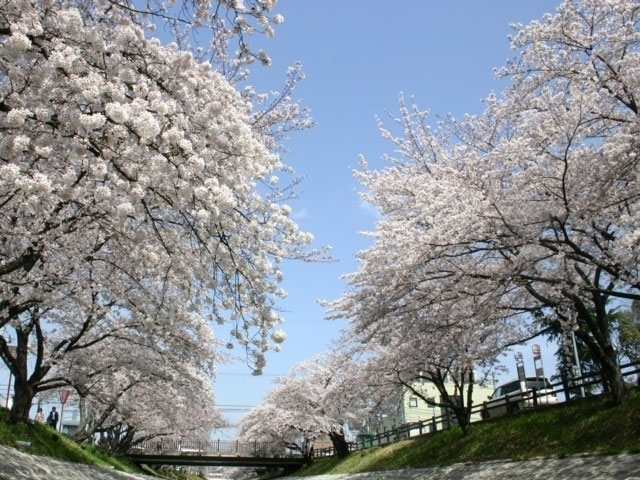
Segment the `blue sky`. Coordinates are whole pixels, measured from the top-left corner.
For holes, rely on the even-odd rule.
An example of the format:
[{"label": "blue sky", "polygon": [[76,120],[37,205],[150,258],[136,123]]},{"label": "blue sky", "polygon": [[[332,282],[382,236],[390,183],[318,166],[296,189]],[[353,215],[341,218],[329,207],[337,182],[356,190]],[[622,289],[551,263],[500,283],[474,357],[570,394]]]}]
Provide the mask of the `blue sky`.
[{"label": "blue sky", "polygon": [[[300,198],[290,204],[301,228],[314,234],[316,246],[331,245],[336,262],[329,264],[287,263],[283,287],[290,293],[283,303],[287,339],[281,352],[269,354],[264,377],[252,377],[247,367],[221,365],[216,391],[217,401],[233,418],[237,415],[228,405],[255,405],[259,402],[274,375],[285,374],[293,364],[326,350],[329,342],[346,323],[324,320],[324,310],[316,304],[315,299],[335,299],[345,291],[346,285],[339,277],[358,268],[353,255],[369,243],[357,233],[373,229],[377,213],[361,203],[358,196],[359,186],[351,175],[359,154],[364,154],[371,167],[382,167],[381,154],[391,152],[391,145],[380,139],[375,119],[397,111],[399,91],[412,98],[420,107],[430,109],[433,118],[450,113],[456,116],[482,111],[482,99],[492,91],[500,92],[507,84],[494,78],[493,69],[503,65],[512,55],[507,38],[511,22],[525,23],[555,9],[559,2],[542,0],[443,1],[403,0],[388,2],[369,0],[280,0],[276,10],[286,18],[284,24],[277,26],[275,38],[258,42],[272,58],[272,66],[266,69],[255,65],[250,83],[262,91],[280,88],[287,67],[298,61],[302,62],[306,76],[295,94],[311,112],[317,125],[314,129],[293,135],[286,145],[291,152],[285,160],[306,178],[299,187]],[[527,371],[533,373],[530,347],[523,347]],[[548,371],[554,363],[551,348],[543,358]],[[505,357],[505,365],[512,367],[512,354]],[[515,377],[514,370],[503,377]]]}]

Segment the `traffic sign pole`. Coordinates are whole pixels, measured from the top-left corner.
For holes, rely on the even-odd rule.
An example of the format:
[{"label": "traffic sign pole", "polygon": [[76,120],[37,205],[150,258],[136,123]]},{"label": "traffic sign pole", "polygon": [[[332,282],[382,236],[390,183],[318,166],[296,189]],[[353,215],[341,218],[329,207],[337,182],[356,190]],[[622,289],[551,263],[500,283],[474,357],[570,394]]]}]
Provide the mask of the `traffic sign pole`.
[{"label": "traffic sign pole", "polygon": [[59,391],[59,397],[62,407],[61,405],[60,420],[59,431],[62,432],[63,422],[64,407],[71,393],[71,390],[65,389]]}]

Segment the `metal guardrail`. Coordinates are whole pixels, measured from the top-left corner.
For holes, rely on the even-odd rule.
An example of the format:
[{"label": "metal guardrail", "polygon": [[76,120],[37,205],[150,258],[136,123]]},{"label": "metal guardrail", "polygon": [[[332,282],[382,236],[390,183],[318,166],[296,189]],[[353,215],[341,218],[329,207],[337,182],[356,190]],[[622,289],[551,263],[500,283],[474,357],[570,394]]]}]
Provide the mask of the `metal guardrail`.
[{"label": "metal guardrail", "polygon": [[196,467],[219,466],[252,467],[278,467],[287,469],[300,467],[305,463],[305,459],[301,456],[295,457],[269,457],[218,455],[202,455],[196,454],[192,455],[150,454],[133,454],[129,453],[128,458],[136,464],[141,465],[188,466]]},{"label": "metal guardrail", "polygon": [[[515,395],[508,395],[504,397],[504,402],[494,401],[476,405],[472,407],[470,415],[478,417],[471,423],[476,423],[500,416],[515,414],[523,410],[528,410],[536,408],[545,408],[583,398],[577,392],[582,387],[601,386],[600,372],[590,372],[578,378],[574,378],[568,385],[561,382],[550,384],[550,388],[542,393],[534,389],[524,392],[517,391],[515,397],[518,401],[509,401]],[[349,442],[349,451],[355,451],[402,440],[456,427],[457,422],[453,414],[449,413],[445,415],[434,416],[430,419],[407,423],[382,432],[378,431],[357,442]],[[633,362],[619,366],[621,367],[623,378],[640,373],[640,362]],[[331,447],[314,450],[314,457],[323,457],[335,455],[335,449]],[[498,408],[507,410],[504,415],[491,415],[491,410],[497,410]],[[551,402],[547,397],[553,395],[558,399],[561,394],[565,399]],[[600,395],[605,392],[587,395],[588,397]]]}]

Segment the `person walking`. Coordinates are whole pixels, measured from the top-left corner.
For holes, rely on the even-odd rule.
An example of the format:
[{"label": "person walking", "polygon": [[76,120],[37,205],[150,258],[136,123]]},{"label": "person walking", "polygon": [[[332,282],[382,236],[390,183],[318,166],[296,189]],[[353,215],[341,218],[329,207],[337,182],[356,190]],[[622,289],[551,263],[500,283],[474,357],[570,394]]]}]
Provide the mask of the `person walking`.
[{"label": "person walking", "polygon": [[38,408],[37,411],[35,418],[35,421],[39,423],[44,423],[44,416],[42,408]]},{"label": "person walking", "polygon": [[52,407],[52,408],[47,418],[46,422],[49,426],[55,430],[57,428],[57,424],[59,419],[59,415],[57,411],[56,412],[56,407]]}]

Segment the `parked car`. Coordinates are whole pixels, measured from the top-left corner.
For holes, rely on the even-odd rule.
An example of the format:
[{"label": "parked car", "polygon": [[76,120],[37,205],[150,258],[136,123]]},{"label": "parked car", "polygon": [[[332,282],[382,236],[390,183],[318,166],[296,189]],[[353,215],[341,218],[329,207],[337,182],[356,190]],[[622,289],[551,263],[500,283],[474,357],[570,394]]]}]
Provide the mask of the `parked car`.
[{"label": "parked car", "polygon": [[512,380],[496,388],[493,393],[483,405],[482,414],[483,419],[496,417],[521,410],[534,407],[534,389],[537,405],[545,405],[554,404],[558,402],[557,396],[548,379],[544,378],[531,377],[527,377],[525,383],[526,387],[525,392],[521,391],[520,380]]}]

